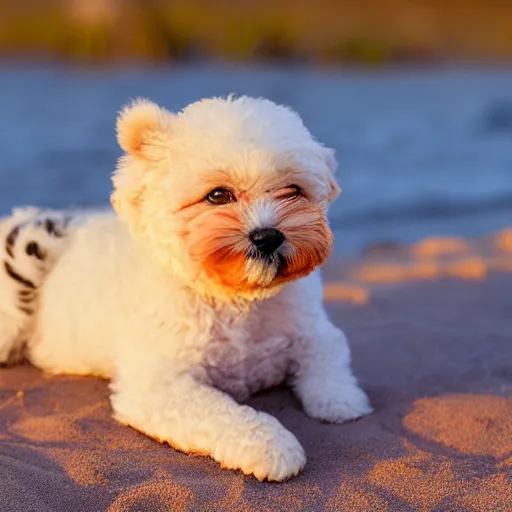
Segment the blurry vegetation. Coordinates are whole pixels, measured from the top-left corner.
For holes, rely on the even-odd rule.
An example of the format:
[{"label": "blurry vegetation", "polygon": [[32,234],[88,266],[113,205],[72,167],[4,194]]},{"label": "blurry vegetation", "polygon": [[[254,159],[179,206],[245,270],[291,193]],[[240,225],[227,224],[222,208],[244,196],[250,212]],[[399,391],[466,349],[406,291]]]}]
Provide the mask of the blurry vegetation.
[{"label": "blurry vegetation", "polygon": [[199,58],[207,59],[305,61],[314,63],[380,65],[403,61],[421,62],[449,58],[484,60],[503,60],[512,58],[512,1],[503,0],[222,0],[0,0],[0,55],[48,56],[68,59],[92,61],[128,59],[143,59],[157,62]]}]

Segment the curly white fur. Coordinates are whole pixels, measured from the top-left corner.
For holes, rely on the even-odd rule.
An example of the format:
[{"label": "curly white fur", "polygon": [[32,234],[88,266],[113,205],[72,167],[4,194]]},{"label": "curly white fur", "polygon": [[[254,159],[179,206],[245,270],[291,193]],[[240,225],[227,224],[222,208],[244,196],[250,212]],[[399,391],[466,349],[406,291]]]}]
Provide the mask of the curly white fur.
[{"label": "curly white fur", "polygon": [[[208,455],[227,467],[264,479],[282,481],[300,472],[307,459],[297,439],[272,416],[239,403],[255,392],[288,381],[310,416],[333,422],[343,422],[370,413],[370,404],[351,373],[349,349],[344,334],[330,322],[322,306],[322,286],[317,268],[328,255],[330,233],[324,220],[327,208],[338,192],[333,176],[335,163],[332,151],[316,143],[295,113],[268,101],[243,97],[200,101],[176,116],[144,100],[122,112],[118,124],[119,143],[126,152],[114,177],[113,203],[117,212],[78,214],[58,225],[58,237],[41,218],[48,218],[54,228],[57,214],[26,210],[0,223],[0,233],[5,241],[17,226],[16,239],[4,248],[4,260],[10,262],[11,273],[3,272],[0,285],[0,362],[25,343],[29,361],[48,372],[96,375],[111,379],[113,409],[116,419],[182,451]],[[251,247],[247,237],[254,228],[277,226],[287,236],[279,257],[249,258]],[[238,201],[221,206],[206,205],[202,198],[211,188],[227,185]],[[15,297],[31,296],[19,276],[33,284],[35,310],[28,315],[20,311]],[[26,250],[31,240],[39,245],[37,250]],[[304,195],[297,195],[291,185],[299,186]]]}]

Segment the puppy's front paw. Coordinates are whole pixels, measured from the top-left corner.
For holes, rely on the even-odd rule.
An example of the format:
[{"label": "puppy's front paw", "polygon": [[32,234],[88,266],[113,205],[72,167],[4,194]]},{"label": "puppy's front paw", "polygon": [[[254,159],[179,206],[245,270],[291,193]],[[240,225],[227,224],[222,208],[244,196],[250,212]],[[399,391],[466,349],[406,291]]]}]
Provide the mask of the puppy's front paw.
[{"label": "puppy's front paw", "polygon": [[264,413],[258,413],[259,419],[264,420],[253,431],[245,433],[244,438],[240,439],[236,448],[232,446],[226,450],[226,456],[220,458],[223,465],[228,468],[239,469],[246,475],[252,474],[260,481],[264,480],[281,482],[299,474],[306,462],[306,456],[303,448],[293,434],[287,430],[273,417]]},{"label": "puppy's front paw", "polygon": [[307,401],[303,405],[307,414],[311,417],[333,423],[342,423],[362,417],[369,414],[373,411],[368,398],[364,391],[355,384],[350,384],[331,391],[330,393],[321,393],[310,395]]},{"label": "puppy's front paw", "polygon": [[254,467],[249,471],[260,481],[264,480],[281,482],[299,474],[305,465],[306,461],[306,456],[303,448],[293,434],[282,427],[278,432],[260,446],[260,451],[255,462]]}]

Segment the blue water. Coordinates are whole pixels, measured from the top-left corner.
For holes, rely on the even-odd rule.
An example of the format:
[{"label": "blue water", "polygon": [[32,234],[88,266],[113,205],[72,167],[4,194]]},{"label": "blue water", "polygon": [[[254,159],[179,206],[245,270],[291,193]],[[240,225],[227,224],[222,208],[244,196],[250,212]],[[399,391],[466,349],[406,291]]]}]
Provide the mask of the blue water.
[{"label": "blue water", "polygon": [[479,236],[512,224],[512,71],[456,69],[383,71],[374,72],[198,65],[192,67],[91,69],[52,67],[17,67],[6,64],[0,67],[0,109],[2,126],[0,132],[0,215],[14,206],[28,203],[54,207],[103,205],[109,200],[110,176],[120,152],[115,142],[114,125],[117,110],[132,97],[147,96],[175,111],[201,97],[231,93],[257,95],[290,105],[298,111],[314,135],[337,150],[340,163],[339,181],[344,191],[330,213],[339,254],[355,253],[376,242],[411,242],[430,235]]}]

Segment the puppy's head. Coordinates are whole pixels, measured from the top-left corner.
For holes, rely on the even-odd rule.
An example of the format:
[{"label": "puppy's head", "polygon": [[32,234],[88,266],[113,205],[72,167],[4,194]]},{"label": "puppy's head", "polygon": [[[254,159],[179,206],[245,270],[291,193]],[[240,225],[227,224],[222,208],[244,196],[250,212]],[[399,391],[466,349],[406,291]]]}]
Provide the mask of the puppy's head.
[{"label": "puppy's head", "polygon": [[333,151],[316,142],[293,111],[263,99],[229,97],[205,100],[192,104],[176,116],[146,100],[138,100],[121,112],[117,126],[119,143],[126,154],[120,159],[114,177],[113,205],[118,214],[157,261],[199,292],[228,300],[261,298],[271,295],[283,284],[306,275],[326,261],[332,246],[332,235],[326,220],[327,207],[340,191],[333,177],[336,165]]}]

